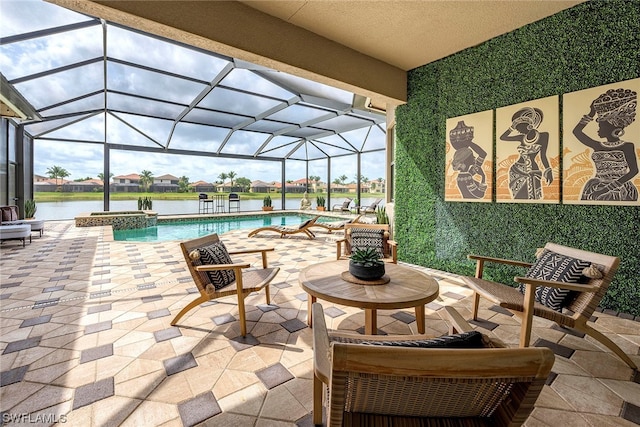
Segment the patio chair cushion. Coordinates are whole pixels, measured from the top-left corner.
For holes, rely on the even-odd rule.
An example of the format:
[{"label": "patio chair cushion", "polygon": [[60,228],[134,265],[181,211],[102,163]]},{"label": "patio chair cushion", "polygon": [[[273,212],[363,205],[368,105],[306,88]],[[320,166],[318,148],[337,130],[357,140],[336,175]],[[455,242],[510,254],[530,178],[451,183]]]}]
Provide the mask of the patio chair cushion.
[{"label": "patio chair cushion", "polygon": [[380,258],[384,258],[384,248],[383,244],[384,238],[384,229],[351,228],[351,247],[352,253],[358,250],[370,248],[374,248],[380,257]]},{"label": "patio chair cushion", "polygon": [[[526,275],[526,277],[538,279],[570,283],[581,283],[584,279],[583,270],[591,266],[590,262],[574,258],[569,256],[556,253],[548,250],[543,250],[536,262],[532,265]],[[570,290],[541,286],[536,288],[535,299],[538,302],[554,310],[561,311],[565,300],[571,291]],[[525,284],[520,284],[518,289],[521,293],[525,293]]]},{"label": "patio chair cushion", "polygon": [[362,341],[361,344],[374,345],[407,347],[426,348],[481,348],[485,347],[482,334],[478,331],[474,331],[442,336],[429,339],[419,340],[409,340],[405,341],[401,340],[385,341]]},{"label": "patio chair cushion", "polygon": [[[233,263],[226,247],[223,242],[219,241],[212,244],[198,248],[199,257],[195,258],[191,257],[195,265],[208,265],[229,264]],[[223,288],[236,280],[234,270],[217,270],[215,271],[207,271],[206,273],[209,279],[216,290]]]},{"label": "patio chair cushion", "polygon": [[311,219],[309,219],[303,222],[299,225],[298,229],[302,229],[306,227],[313,219],[312,217]]}]

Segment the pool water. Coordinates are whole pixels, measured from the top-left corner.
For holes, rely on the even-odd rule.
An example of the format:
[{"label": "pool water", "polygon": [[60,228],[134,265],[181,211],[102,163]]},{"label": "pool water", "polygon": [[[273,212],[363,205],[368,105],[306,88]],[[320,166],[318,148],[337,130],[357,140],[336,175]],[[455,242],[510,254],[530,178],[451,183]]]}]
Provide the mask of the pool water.
[{"label": "pool water", "polygon": [[[290,215],[279,215],[264,215],[218,218],[207,221],[198,220],[190,221],[159,221],[157,226],[141,229],[113,230],[114,240],[121,241],[152,242],[174,240],[188,240],[215,233],[220,234],[237,229],[253,229],[268,226],[295,226],[300,224],[304,221],[313,218],[313,215],[294,214]],[[339,220],[338,218],[328,217],[320,217],[317,222],[326,222]]]}]

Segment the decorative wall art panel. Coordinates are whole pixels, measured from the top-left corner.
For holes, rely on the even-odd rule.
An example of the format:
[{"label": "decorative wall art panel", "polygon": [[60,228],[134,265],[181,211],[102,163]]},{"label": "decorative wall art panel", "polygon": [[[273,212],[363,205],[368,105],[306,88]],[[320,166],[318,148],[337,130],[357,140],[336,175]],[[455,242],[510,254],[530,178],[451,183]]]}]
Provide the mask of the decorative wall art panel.
[{"label": "decorative wall art panel", "polygon": [[516,203],[559,203],[560,199],[559,170],[560,162],[559,137],[559,96],[553,96],[500,108],[496,110],[496,201]]},{"label": "decorative wall art panel", "polygon": [[447,119],[446,124],[447,137],[446,148],[445,191],[445,201],[478,202],[492,202],[493,162],[493,111],[490,110]]},{"label": "decorative wall art panel", "polygon": [[639,205],[640,175],[638,168],[640,156],[640,121],[637,117],[637,104],[640,91],[640,78],[564,94],[563,100],[563,203],[572,204],[594,204]]}]

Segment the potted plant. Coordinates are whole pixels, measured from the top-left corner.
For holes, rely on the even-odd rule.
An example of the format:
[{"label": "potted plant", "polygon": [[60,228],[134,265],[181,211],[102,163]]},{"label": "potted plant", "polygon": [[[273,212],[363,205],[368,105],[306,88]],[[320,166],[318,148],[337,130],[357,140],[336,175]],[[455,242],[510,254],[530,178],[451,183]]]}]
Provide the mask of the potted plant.
[{"label": "potted plant", "polygon": [[322,196],[317,196],[316,200],[317,204],[317,210],[320,211],[324,211],[325,209],[325,198]]},{"label": "potted plant", "polygon": [[24,206],[25,212],[25,219],[31,219],[35,217],[35,213],[37,210],[36,202],[34,200],[28,199],[30,200],[25,200]]},{"label": "potted plant", "polygon": [[380,207],[378,207],[376,211],[377,224],[389,224],[389,219],[387,213],[386,215],[386,210],[384,206]]},{"label": "potted plant", "polygon": [[349,273],[353,276],[362,280],[376,280],[381,278],[385,273],[385,269],[384,262],[374,248],[366,248],[364,249],[357,249],[352,253],[349,264]]},{"label": "potted plant", "polygon": [[265,211],[271,211],[273,210],[272,201],[271,197],[268,194],[263,200],[263,205],[262,210]]}]

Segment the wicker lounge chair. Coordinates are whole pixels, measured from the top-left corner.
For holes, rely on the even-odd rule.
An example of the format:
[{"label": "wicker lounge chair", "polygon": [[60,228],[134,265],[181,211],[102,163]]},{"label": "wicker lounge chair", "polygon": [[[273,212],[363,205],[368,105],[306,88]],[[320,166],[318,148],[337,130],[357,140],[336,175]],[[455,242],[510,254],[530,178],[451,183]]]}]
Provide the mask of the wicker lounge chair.
[{"label": "wicker lounge chair", "polygon": [[345,225],[345,237],[336,241],[337,248],[336,249],[337,259],[343,259],[350,256],[354,250],[374,245],[379,251],[383,259],[388,262],[397,263],[397,245],[395,241],[389,239],[390,235],[389,230],[389,224],[376,224],[354,223]]},{"label": "wicker lounge chair", "polygon": [[352,199],[350,198],[346,198],[344,202],[341,204],[334,204],[332,207],[332,211],[350,212],[350,205],[352,201]]},{"label": "wicker lounge chair", "polygon": [[359,213],[363,214],[372,213],[376,213],[378,206],[383,199],[382,198],[378,198],[372,203],[368,206],[360,207],[359,209]]},{"label": "wicker lounge chair", "polygon": [[[475,348],[452,348],[444,342],[457,340],[454,335],[424,342],[430,337],[420,336],[370,336],[327,331],[322,305],[315,303],[312,308],[313,312],[314,377],[313,384],[313,422],[317,425],[322,423],[322,400],[325,395],[327,427],[338,426],[518,426],[523,424],[529,416],[550,372],[554,362],[553,352],[546,348],[505,348],[502,343],[474,331]],[[444,307],[452,325],[450,332],[470,332],[470,328],[456,311],[449,307]],[[426,347],[416,348],[417,340]],[[441,348],[427,348],[432,343]],[[323,383],[327,388],[328,393],[323,393]]]},{"label": "wicker lounge chair", "polygon": [[362,215],[358,215],[358,216],[349,220],[338,221],[326,222],[316,222],[312,227],[319,227],[328,230],[328,233],[332,233],[334,231],[341,231],[345,229],[346,224],[358,223],[358,222]]},{"label": "wicker lounge chair", "polygon": [[251,237],[255,235],[264,231],[270,231],[274,232],[279,233],[281,238],[292,235],[303,233],[309,237],[309,239],[315,239],[315,234],[309,229],[314,226],[319,216],[317,216],[304,222],[297,226],[290,227],[286,226],[267,226],[256,229],[252,231],[248,234],[248,237]]},{"label": "wicker lounge chair", "polygon": [[[207,236],[180,243],[183,255],[193,279],[201,295],[184,307],[172,321],[171,326],[175,325],[185,313],[201,304],[214,299],[228,296],[237,295],[240,321],[241,335],[246,337],[246,320],[244,298],[250,293],[265,289],[266,297],[266,304],[270,303],[269,285],[279,271],[279,267],[269,268],[267,262],[267,252],[273,251],[273,248],[263,249],[255,249],[227,252],[227,263],[205,263],[202,254],[202,249],[216,247],[216,253],[220,253],[220,241],[217,234]],[[245,262],[239,263],[233,263],[228,255],[247,254],[257,254],[261,254],[262,262],[262,268],[250,268],[250,264]],[[233,280],[222,286],[215,287],[220,284],[213,282],[211,272],[219,272],[223,276],[229,278],[229,270],[233,271],[234,275]]]},{"label": "wicker lounge chair", "polygon": [[[475,291],[473,306],[473,320],[478,318],[479,297],[481,296],[509,310],[521,319],[520,347],[528,347],[531,336],[531,329],[534,315],[556,322],[559,326],[573,328],[590,336],[605,346],[619,357],[632,369],[637,370],[637,366],[623,350],[605,335],[593,328],[587,323],[606,292],[619,265],[619,258],[576,249],[548,242],[544,247],[546,251],[586,262],[590,269],[596,268],[599,273],[581,272],[593,277],[586,283],[568,283],[564,281],[553,281],[536,278],[530,273],[525,277],[517,277],[513,278],[525,288],[524,294],[517,289],[506,285],[482,279],[485,262],[493,262],[522,267],[532,267],[532,263],[523,262],[473,255],[468,255],[470,259],[477,261],[475,277],[465,277],[464,281]],[[543,301],[548,305],[536,301],[536,288],[546,288],[547,296],[550,289],[566,289],[568,294],[559,311],[550,307],[550,300]],[[546,274],[554,273],[552,266],[558,265],[558,260],[543,265]],[[540,258],[538,265],[547,258]],[[543,296],[542,291],[538,295]]]}]

